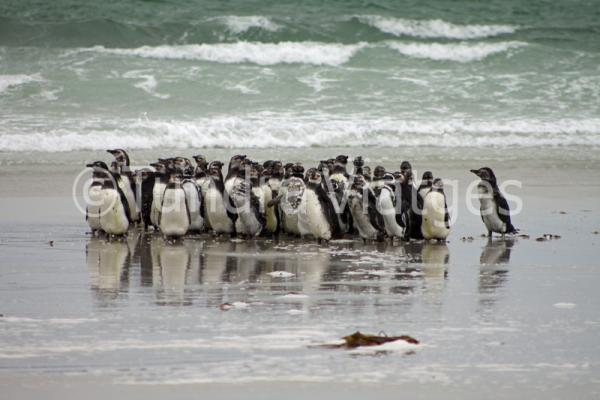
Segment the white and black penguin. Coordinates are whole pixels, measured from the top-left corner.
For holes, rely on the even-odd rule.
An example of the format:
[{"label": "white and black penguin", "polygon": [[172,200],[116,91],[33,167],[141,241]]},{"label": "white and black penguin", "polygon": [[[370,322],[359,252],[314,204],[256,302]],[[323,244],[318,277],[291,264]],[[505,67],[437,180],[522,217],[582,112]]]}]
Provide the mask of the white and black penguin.
[{"label": "white and black penguin", "polygon": [[152,198],[150,214],[150,221],[156,230],[161,229],[159,228],[160,222],[160,216],[162,209],[163,198],[169,178],[166,165],[163,161],[158,161],[160,162],[149,164],[155,168],[154,177],[155,175],[154,183],[152,187]]},{"label": "white and black penguin", "polygon": [[204,215],[207,222],[215,234],[234,234],[234,219],[232,218],[231,211],[227,206],[230,198],[226,197],[222,172],[223,163],[220,161],[212,161],[209,165],[207,170],[210,180],[204,200]]},{"label": "white and black penguin", "polygon": [[101,228],[108,236],[122,236],[126,234],[129,228],[130,222],[128,204],[124,194],[115,184],[116,181],[112,175],[111,178],[104,180],[101,191],[102,195],[102,203],[100,213],[100,222]]},{"label": "white and black penguin", "polygon": [[427,194],[431,191],[432,186],[434,177],[431,171],[427,171],[423,173],[422,177],[421,182],[417,190],[417,192],[421,199],[424,199]]},{"label": "white and black penguin", "polygon": [[330,196],[334,195],[337,202],[336,207],[336,214],[340,228],[345,233],[352,231],[352,218],[346,202],[345,201],[345,194],[349,184],[349,176],[347,170],[348,155],[338,155],[334,161],[331,174],[329,176],[325,181]]},{"label": "white and black penguin", "polygon": [[488,236],[492,236],[492,233],[499,233],[503,235],[508,234],[514,234],[519,231],[512,225],[511,221],[509,205],[499,189],[494,172],[489,167],[484,167],[477,170],[469,170],[481,179],[478,185],[478,190],[480,202],[480,210],[482,219],[488,232]]},{"label": "white and black penguin", "polygon": [[304,190],[299,208],[298,217],[299,230],[304,234],[308,233],[320,241],[324,240],[328,241],[334,238],[340,237],[341,232],[333,205],[326,191],[323,189],[321,173],[315,168],[312,168],[307,171],[307,177],[306,190]]},{"label": "white and black penguin", "polygon": [[400,210],[396,203],[401,200],[397,198],[395,180],[393,175],[389,173],[384,173],[384,175],[380,177],[382,167],[375,167],[374,178],[374,187],[373,189],[377,197],[377,210],[383,220],[386,233],[390,238],[403,238],[404,232],[400,218]]},{"label": "white and black penguin", "polygon": [[87,164],[86,167],[93,169],[92,176],[92,182],[88,190],[88,194],[86,210],[86,220],[91,230],[92,236],[102,231],[101,223],[100,219],[103,202],[103,196],[102,189],[105,179],[111,179],[111,177],[107,164],[101,161],[97,161],[93,163]]},{"label": "white and black penguin", "polygon": [[263,170],[261,174],[260,184],[263,194],[263,199],[265,218],[265,232],[275,235],[279,234],[279,217],[277,207],[277,205],[272,202],[273,198],[277,196],[278,190],[276,193],[269,184],[272,177],[273,169],[273,161],[268,161],[263,164]]},{"label": "white and black penguin", "polygon": [[185,235],[188,231],[190,224],[190,215],[186,199],[186,193],[182,186],[182,175],[180,171],[168,170],[169,180],[163,195],[159,226],[164,237],[168,239],[176,239]]},{"label": "white and black penguin", "polygon": [[151,217],[153,197],[153,191],[155,183],[158,178],[156,173],[148,168],[143,168],[143,169],[136,171],[138,193],[138,197],[140,205],[141,218],[143,223],[144,230],[147,230],[152,224]]},{"label": "white and black penguin", "polygon": [[236,233],[239,235],[252,238],[260,235],[265,225],[264,206],[264,196],[263,189],[259,182],[260,176],[256,165],[247,160],[243,163],[238,176],[240,180],[236,181],[231,193],[231,198],[236,208],[238,217],[235,223]]},{"label": "white and black penguin", "polygon": [[210,178],[208,172],[208,163],[205,156],[201,155],[196,155],[192,157],[196,163],[196,167],[194,169],[194,174],[196,182],[202,191],[202,195],[205,196],[210,182]]},{"label": "white and black penguin", "polygon": [[371,240],[383,240],[385,233],[385,229],[383,219],[377,211],[377,199],[374,192],[369,186],[361,174],[355,176],[351,186],[348,192],[348,206],[352,215],[353,223],[359,234],[364,241]]},{"label": "white and black penguin", "polygon": [[126,151],[122,149],[115,149],[113,150],[107,150],[107,152],[113,155],[118,166],[118,175],[115,176],[117,186],[124,193],[129,209],[130,222],[135,223],[140,222],[140,213],[136,196],[136,183],[135,178],[130,169],[130,159]]},{"label": "white and black penguin", "polygon": [[290,166],[286,165],[286,174],[290,175],[283,181],[278,198],[279,201],[280,217],[282,229],[288,234],[296,236],[300,236],[304,233],[300,230],[299,223],[299,209],[306,187],[304,179],[304,167],[299,163]]},{"label": "white and black penguin", "polygon": [[414,204],[416,199],[418,202],[418,194],[413,182],[413,175],[412,166],[409,161],[403,161],[400,166],[399,180],[401,192],[401,207],[402,219],[405,226],[405,234],[404,239],[407,240],[414,239],[419,240],[424,238],[421,231],[421,215],[418,204]]},{"label": "white and black penguin", "polygon": [[199,233],[203,231],[204,227],[204,211],[202,205],[203,199],[202,192],[196,181],[195,174],[195,169],[192,165],[189,159],[181,157],[176,157],[174,160],[175,169],[183,174],[181,184],[186,196],[186,202],[190,219],[189,232]]},{"label": "white and black penguin", "polygon": [[447,208],[447,204],[445,194],[443,190],[443,181],[437,177],[433,182],[430,191],[425,196],[423,200],[423,209],[421,227],[423,237],[428,240],[435,240],[442,241],[446,239],[450,232],[450,227],[449,223],[450,219]]}]

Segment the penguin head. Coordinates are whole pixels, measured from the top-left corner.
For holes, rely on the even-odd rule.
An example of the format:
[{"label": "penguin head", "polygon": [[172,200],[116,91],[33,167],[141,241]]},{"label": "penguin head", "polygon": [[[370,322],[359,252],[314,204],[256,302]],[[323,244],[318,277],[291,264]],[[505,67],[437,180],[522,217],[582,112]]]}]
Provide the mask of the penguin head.
[{"label": "penguin head", "polygon": [[396,181],[396,179],[392,173],[387,173],[387,172],[383,175],[382,179],[386,185],[394,185]]},{"label": "penguin head", "polygon": [[302,178],[304,178],[304,167],[301,162],[300,164],[299,162],[295,164],[294,164],[291,170],[292,174],[292,176]]},{"label": "penguin head", "polygon": [[221,179],[222,174],[221,169],[222,171],[223,163],[220,161],[216,160],[211,162],[208,166],[208,174],[213,178]]},{"label": "penguin head", "polygon": [[254,181],[258,181],[259,177],[260,177],[263,171],[262,167],[259,163],[253,162],[249,165],[249,176],[251,180],[255,183]]},{"label": "penguin head", "polygon": [[373,179],[375,180],[379,180],[383,179],[383,178],[386,173],[386,171],[384,167],[382,166],[376,166],[373,173]]},{"label": "penguin head", "polygon": [[405,181],[406,182],[408,183],[412,181],[413,176],[411,163],[408,161],[403,161],[400,166],[400,170],[403,175],[404,175]]},{"label": "penguin head", "polygon": [[284,178],[286,178],[286,179],[292,176],[292,169],[294,165],[293,163],[286,163],[284,169]]},{"label": "penguin head", "polygon": [[305,181],[309,183],[317,184],[321,184],[322,178],[322,174],[315,168],[311,168],[307,170],[305,178]]},{"label": "penguin head", "polygon": [[192,157],[196,163],[198,168],[202,169],[200,170],[204,170],[206,169],[208,164],[205,156],[203,155],[194,155]]},{"label": "penguin head", "polygon": [[128,155],[126,151],[122,149],[116,149],[110,150],[110,148],[107,152],[113,155],[118,163],[120,165],[130,166],[130,160]]},{"label": "penguin head", "polygon": [[496,182],[496,178],[494,172],[488,167],[483,167],[477,170],[473,169],[469,171],[471,172],[478,176],[482,180],[495,183]]},{"label": "penguin head", "polygon": [[230,159],[229,168],[239,168],[240,165],[243,159],[244,160],[246,157],[246,155],[242,155],[238,154],[236,155],[235,155]]},{"label": "penguin head", "polygon": [[394,177],[395,182],[399,182],[397,183],[402,184],[404,183],[406,179],[404,174],[401,173],[403,172],[398,171],[394,171],[392,174]]},{"label": "penguin head", "polygon": [[353,180],[351,188],[355,190],[362,190],[364,187],[366,183],[366,181],[363,175],[356,175]]},{"label": "penguin head", "polygon": [[92,168],[96,171],[108,171],[109,168],[108,167],[106,163],[102,161],[94,161],[93,163],[87,164],[86,163],[86,167],[91,168]]},{"label": "penguin head", "polygon": [[372,177],[371,168],[368,166],[364,166],[363,169],[363,176],[366,181],[371,181]]},{"label": "penguin head", "polygon": [[437,178],[433,180],[432,185],[432,191],[443,192],[443,182],[441,178]]},{"label": "penguin head", "polygon": [[421,186],[431,187],[433,180],[433,175],[431,171],[427,171],[423,173],[421,182]]},{"label": "penguin head", "polygon": [[120,170],[119,165],[117,161],[113,161],[112,163],[111,161],[110,171],[113,173],[120,173]]},{"label": "penguin head", "polygon": [[280,161],[274,161],[272,165],[272,176],[277,177],[282,177],[284,172],[283,163]]},{"label": "penguin head", "polygon": [[162,162],[154,162],[156,163],[151,163],[150,166],[154,167],[157,174],[162,174],[166,173],[166,165]]},{"label": "penguin head", "polygon": [[335,163],[337,163],[345,166],[347,164],[348,156],[346,155],[338,155],[335,159]]}]

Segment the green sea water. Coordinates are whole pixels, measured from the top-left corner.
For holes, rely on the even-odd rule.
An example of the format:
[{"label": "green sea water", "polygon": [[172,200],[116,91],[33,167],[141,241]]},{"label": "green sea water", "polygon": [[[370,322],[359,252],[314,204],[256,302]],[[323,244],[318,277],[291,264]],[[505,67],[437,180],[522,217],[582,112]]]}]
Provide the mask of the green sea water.
[{"label": "green sea water", "polygon": [[600,146],[600,1],[300,1],[32,1],[2,0],[0,4],[0,146],[1,152],[90,150],[116,146],[139,149],[203,147],[416,146],[473,147]]}]

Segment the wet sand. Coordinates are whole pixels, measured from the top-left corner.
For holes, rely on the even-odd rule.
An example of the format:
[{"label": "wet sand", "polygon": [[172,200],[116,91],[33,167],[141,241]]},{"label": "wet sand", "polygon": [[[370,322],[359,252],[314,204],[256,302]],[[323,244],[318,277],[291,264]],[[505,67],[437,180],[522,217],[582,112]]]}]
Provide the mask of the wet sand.
[{"label": "wet sand", "polygon": [[[205,396],[209,398],[305,398],[314,394],[338,398],[396,398],[401,393],[414,398],[523,398],[597,398],[600,385],[598,258],[600,219],[600,182],[595,156],[583,161],[517,158],[505,169],[491,161],[501,179],[521,179],[523,187],[512,192],[523,197],[524,211],[513,220],[529,238],[487,241],[480,218],[469,213],[463,200],[457,203],[459,215],[447,244],[365,244],[357,240],[336,241],[322,247],[309,240],[274,240],[238,241],[206,235],[191,237],[176,245],[167,244],[158,236],[132,232],[124,243],[90,238],[86,224],[70,198],[71,184],[80,167],[55,156],[54,162],[26,164],[4,157],[0,184],[0,388],[9,398],[110,397],[147,398]],[[393,347],[383,351],[359,352],[314,348],[315,344],[332,342],[357,330],[392,335],[409,334],[422,342],[414,348]],[[423,159],[413,162],[459,181],[461,189],[471,182],[467,169],[486,162],[464,156],[448,163]],[[543,232],[561,235],[559,240],[535,241]],[[233,305],[227,312],[220,309],[223,302]]]}]

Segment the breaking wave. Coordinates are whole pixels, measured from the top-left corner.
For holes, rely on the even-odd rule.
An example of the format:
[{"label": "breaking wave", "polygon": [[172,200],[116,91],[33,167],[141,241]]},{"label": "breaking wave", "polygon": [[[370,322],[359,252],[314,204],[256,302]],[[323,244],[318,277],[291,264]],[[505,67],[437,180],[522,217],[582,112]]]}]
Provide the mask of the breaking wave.
[{"label": "breaking wave", "polygon": [[33,82],[37,82],[41,81],[41,77],[37,74],[33,75],[18,74],[14,75],[0,75],[0,93],[2,93],[8,89],[14,87]]},{"label": "breaking wave", "polygon": [[294,42],[264,43],[240,41],[235,43],[149,46],[128,49],[110,48],[99,46],[77,50],[147,58],[193,60],[208,61],[222,63],[254,63],[260,65],[272,65],[284,63],[294,63],[337,66],[346,63],[357,51],[366,46],[366,43],[348,44],[309,42]]},{"label": "breaking wave", "polygon": [[44,151],[51,152],[81,150],[100,150],[109,147],[119,147],[135,149],[170,148],[258,148],[291,147],[365,146],[389,146],[394,143],[400,143],[404,146],[482,147],[500,147],[521,146],[525,147],[583,145],[600,147],[600,119],[567,119],[547,120],[525,119],[494,121],[453,119],[433,121],[353,116],[340,117],[331,115],[299,116],[268,113],[261,113],[242,117],[222,116],[191,121],[141,120],[103,121],[61,121],[62,127],[43,132],[20,130],[6,126],[6,132],[0,132],[0,151]]},{"label": "breaking wave", "polygon": [[217,21],[225,26],[230,33],[239,34],[246,32],[251,29],[254,28],[262,29],[271,32],[275,32],[281,29],[281,26],[272,21],[270,18],[263,16],[239,16],[232,15],[228,16],[224,16],[213,18]]},{"label": "breaking wave", "polygon": [[491,55],[522,47],[527,45],[527,43],[515,41],[509,42],[485,43],[471,43],[465,42],[454,44],[432,43],[405,43],[389,42],[388,46],[406,56],[417,58],[439,61],[445,60],[450,61],[464,62],[479,61]]},{"label": "breaking wave", "polygon": [[407,36],[423,38],[471,39],[491,37],[506,34],[514,33],[518,28],[510,25],[458,25],[447,22],[440,19],[428,20],[416,20],[397,18],[385,17],[374,15],[363,15],[356,17],[359,21],[375,28],[383,32],[398,36]]}]

